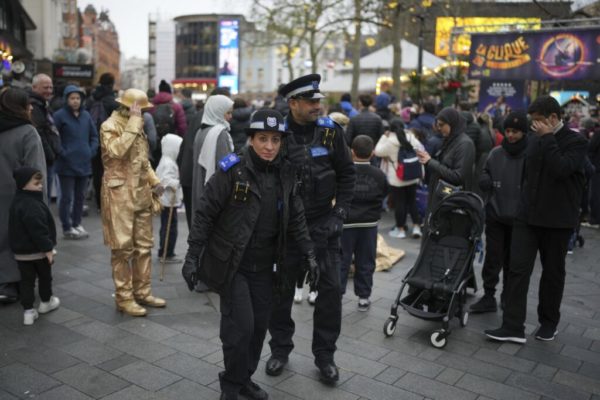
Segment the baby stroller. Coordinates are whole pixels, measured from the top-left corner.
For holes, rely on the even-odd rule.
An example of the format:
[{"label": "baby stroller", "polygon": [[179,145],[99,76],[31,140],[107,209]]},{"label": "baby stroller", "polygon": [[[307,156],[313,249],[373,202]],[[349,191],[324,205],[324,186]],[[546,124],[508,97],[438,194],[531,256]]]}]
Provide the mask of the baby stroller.
[{"label": "baby stroller", "polygon": [[430,337],[431,344],[437,348],[443,348],[447,343],[446,339],[450,333],[449,323],[454,316],[458,317],[461,327],[467,326],[468,314],[465,307],[467,284],[474,282],[474,278],[472,266],[484,224],[484,204],[480,197],[472,192],[460,191],[447,196],[435,207],[428,220],[429,230],[415,264],[403,280],[400,290],[391,308],[391,314],[384,324],[383,331],[387,338],[394,334],[398,317],[398,305],[402,306],[409,314],[425,320],[442,321],[442,329],[434,331]]}]

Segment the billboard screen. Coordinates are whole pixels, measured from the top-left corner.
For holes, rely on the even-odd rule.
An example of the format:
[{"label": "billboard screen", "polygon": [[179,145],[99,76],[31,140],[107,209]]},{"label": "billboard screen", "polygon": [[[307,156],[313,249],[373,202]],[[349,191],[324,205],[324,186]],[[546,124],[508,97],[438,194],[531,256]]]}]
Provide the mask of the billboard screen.
[{"label": "billboard screen", "polygon": [[[484,17],[469,17],[465,18],[443,17],[437,17],[436,22],[435,55],[441,57],[445,57],[451,54],[468,55],[471,45],[471,41],[470,34],[475,33],[498,32],[512,30],[532,30],[540,28],[540,18],[527,18],[505,17],[492,18]],[[459,34],[452,37],[451,33],[454,27],[464,27],[464,33]],[[452,52],[449,50],[452,45]]]},{"label": "billboard screen", "polygon": [[223,87],[229,87],[232,94],[237,94],[239,90],[239,20],[222,20],[219,24],[219,54],[218,77],[218,86]]},{"label": "billboard screen", "polygon": [[490,108],[492,108],[496,101],[501,95],[504,99],[506,105],[512,110],[522,110],[527,108],[527,99],[525,93],[525,81],[504,81],[482,80],[480,86],[478,109],[479,112],[490,112]]},{"label": "billboard screen", "polygon": [[505,34],[478,34],[472,36],[469,76],[474,79],[561,80],[600,79],[600,28],[589,29],[515,33]]}]

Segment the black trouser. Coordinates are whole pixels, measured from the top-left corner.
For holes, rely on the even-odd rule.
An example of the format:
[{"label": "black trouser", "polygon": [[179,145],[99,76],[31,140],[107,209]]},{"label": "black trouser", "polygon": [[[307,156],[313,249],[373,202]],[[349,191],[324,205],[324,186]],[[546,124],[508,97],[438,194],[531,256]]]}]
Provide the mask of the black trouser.
[{"label": "black trouser", "polygon": [[373,275],[375,271],[376,254],[377,246],[377,227],[353,228],[344,228],[342,235],[342,253],[341,276],[341,293],[345,295],[349,270],[354,255],[355,266],[354,279],[354,294],[360,298],[369,298],[371,294],[373,283]]},{"label": "black trouser", "polygon": [[506,289],[506,283],[509,271],[512,225],[505,224],[494,219],[488,218],[485,225],[486,245],[486,251],[485,260],[482,269],[483,288],[486,295],[494,296],[499,279],[500,270],[503,272],[503,280],[504,292]]},{"label": "black trouser", "polygon": [[503,327],[514,331],[523,332],[527,309],[527,299],[530,277],[534,267],[536,257],[539,250],[542,267],[542,273],[539,286],[538,315],[538,320],[541,325],[557,328],[560,318],[560,307],[563,294],[565,279],[565,260],[569,239],[572,233],[572,229],[561,229],[537,227],[518,222],[514,223],[511,242],[511,259],[508,277],[504,291],[506,302],[503,317]]},{"label": "black trouser", "polygon": [[421,225],[421,217],[418,211],[416,200],[416,196],[417,184],[401,187],[396,187],[390,186],[393,204],[395,212],[395,217],[396,227],[407,229],[406,223],[407,214],[409,214],[414,225]]},{"label": "black trouser", "polygon": [[97,155],[93,157],[91,161],[92,169],[92,182],[94,191],[94,195],[97,208],[100,209],[101,207],[101,188],[103,175],[104,171],[103,164],[101,158],[101,153],[99,149]]},{"label": "black trouser", "polygon": [[191,231],[193,219],[192,221],[192,187],[190,186],[183,186],[182,184],[183,200],[183,201],[185,209],[186,217],[188,228],[189,231]]},{"label": "black trouser", "polygon": [[172,213],[167,246],[167,250],[166,257],[172,257],[175,255],[174,251],[176,244],[178,232],[178,228],[177,207],[164,207],[161,213],[161,223],[159,235],[159,249],[158,256],[162,257],[164,253],[164,246],[167,232],[168,221],[171,208],[172,209]]},{"label": "black trouser", "polygon": [[19,284],[21,304],[25,310],[32,309],[35,298],[34,290],[36,278],[38,277],[39,295],[42,302],[48,302],[52,295],[52,289],[51,284],[52,280],[51,267],[47,259],[47,258],[31,261],[17,261],[21,276],[21,279]]},{"label": "black trouser", "polygon": [[596,172],[592,177],[590,181],[590,188],[591,192],[590,197],[590,217],[589,222],[596,224],[600,224],[600,172]]},{"label": "black trouser", "polygon": [[272,296],[272,272],[269,267],[258,272],[251,272],[244,270],[239,270],[233,277],[230,293],[221,296],[220,306],[221,310],[220,339],[221,338],[224,356],[225,372],[219,375],[222,392],[238,393],[240,389],[248,383],[258,364],[268,326],[271,308]]},{"label": "black trouser", "polygon": [[[341,330],[341,303],[340,280],[340,247],[339,238],[333,238],[328,241],[327,248],[316,248],[316,257],[321,271],[320,280],[317,288],[318,294],[315,305],[313,317],[313,333],[312,350],[316,360],[320,362],[332,362],[336,348],[336,342]],[[291,314],[294,292],[294,282],[298,275],[297,271],[304,268],[303,257],[294,245],[288,247],[285,259],[285,270],[290,272],[291,280],[286,286],[278,302],[273,304],[269,329],[272,338],[269,343],[273,357],[286,360],[294,345],[292,339],[295,327]]]}]

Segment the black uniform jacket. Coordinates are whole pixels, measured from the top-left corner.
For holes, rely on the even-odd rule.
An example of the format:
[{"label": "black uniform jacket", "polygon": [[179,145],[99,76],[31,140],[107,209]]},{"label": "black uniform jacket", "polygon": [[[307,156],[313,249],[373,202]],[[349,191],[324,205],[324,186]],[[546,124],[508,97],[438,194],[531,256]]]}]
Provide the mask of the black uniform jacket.
[{"label": "black uniform jacket", "polygon": [[307,219],[311,224],[315,221],[330,215],[333,209],[333,201],[335,198],[335,207],[344,210],[345,215],[349,211],[354,193],[355,179],[355,170],[350,151],[345,141],[343,129],[331,119],[326,117],[321,117],[314,123],[306,125],[298,125],[290,114],[286,120],[289,130],[293,132],[286,140],[286,151],[287,158],[293,165],[297,173],[297,178],[301,185],[300,189]]},{"label": "black uniform jacket", "polygon": [[518,219],[530,225],[549,228],[575,228],[579,221],[579,213],[585,181],[584,165],[588,144],[586,138],[564,126],[558,132],[540,137],[536,135],[530,138],[528,146],[525,167],[525,179],[521,196]]},{"label": "black uniform jacket", "polygon": [[[261,190],[258,184],[257,173],[248,154],[248,149],[244,149],[239,157],[239,162],[218,169],[208,182],[195,213],[192,227],[188,240],[190,255],[201,255],[201,270],[204,275],[200,278],[210,287],[221,294],[225,292],[239,266],[247,246],[253,234],[260,212],[260,202]],[[297,196],[295,188],[296,184],[294,171],[289,161],[281,160],[279,170],[281,186],[281,198],[278,202],[280,213],[277,223],[281,225],[278,241],[277,284],[284,281],[285,276],[297,272],[282,270],[285,245],[289,234],[304,255],[313,248],[307,228],[301,197]],[[236,156],[230,155],[230,160],[234,160]]]}]

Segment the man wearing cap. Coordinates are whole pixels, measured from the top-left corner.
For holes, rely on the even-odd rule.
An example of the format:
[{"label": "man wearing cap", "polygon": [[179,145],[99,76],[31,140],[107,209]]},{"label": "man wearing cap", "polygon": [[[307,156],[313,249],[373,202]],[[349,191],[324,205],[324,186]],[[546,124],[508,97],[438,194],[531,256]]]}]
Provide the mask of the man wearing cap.
[{"label": "man wearing cap", "polygon": [[286,242],[293,241],[303,261],[314,274],[318,269],[303,210],[302,201],[297,194],[295,172],[290,162],[279,155],[284,138],[287,134],[282,115],[274,110],[259,110],[253,114],[250,127],[245,130],[249,137],[248,146],[238,154],[230,154],[220,160],[217,170],[208,181],[194,213],[193,224],[188,241],[189,247],[182,273],[191,291],[194,287],[198,277],[219,294],[221,315],[220,336],[223,346],[225,372],[218,374],[222,392],[221,399],[228,400],[238,399],[240,395],[253,400],[265,400],[269,395],[250,379],[258,365],[268,325],[273,294],[281,292],[283,280],[293,278],[297,274],[285,268]]},{"label": "man wearing cap", "polygon": [[146,316],[146,309],[141,306],[164,307],[167,302],[151,295],[151,250],[153,246],[152,225],[152,198],[153,190],[158,196],[164,191],[148,160],[148,142],[143,130],[143,121],[141,110],[152,106],[144,92],[136,89],[128,89],[116,101],[121,104],[101,126],[100,137],[103,167],[105,171],[102,180],[102,213],[104,241],[111,249],[112,274],[115,287],[115,298],[117,309],[132,316]]},{"label": "man wearing cap", "polygon": [[[311,237],[316,247],[316,254],[321,277],[316,288],[310,289],[319,291],[315,306],[312,351],[323,382],[333,384],[339,380],[339,373],[333,357],[341,327],[340,239],[343,223],[347,215],[354,191],[355,171],[350,152],[346,144],[342,128],[329,118],[318,116],[321,110],[320,101],[324,97],[319,91],[320,75],[312,74],[295,79],[280,90],[290,106],[290,112],[286,121],[288,128],[292,133],[286,142],[288,159],[294,164]],[[291,312],[295,285],[293,281],[287,283],[285,292],[273,307],[269,329],[272,338],[270,344],[272,354],[266,365],[266,373],[272,376],[280,375],[294,346],[292,339],[295,327]],[[289,270],[298,270],[302,259],[294,242],[289,244],[285,268]]]}]

